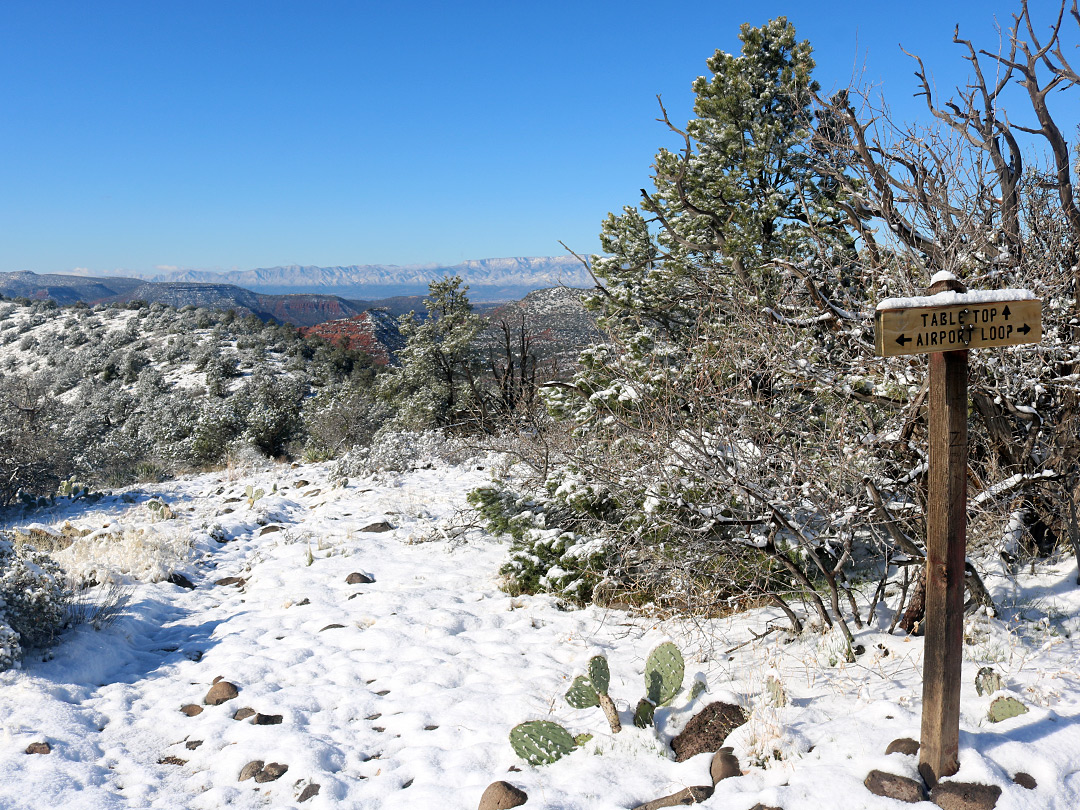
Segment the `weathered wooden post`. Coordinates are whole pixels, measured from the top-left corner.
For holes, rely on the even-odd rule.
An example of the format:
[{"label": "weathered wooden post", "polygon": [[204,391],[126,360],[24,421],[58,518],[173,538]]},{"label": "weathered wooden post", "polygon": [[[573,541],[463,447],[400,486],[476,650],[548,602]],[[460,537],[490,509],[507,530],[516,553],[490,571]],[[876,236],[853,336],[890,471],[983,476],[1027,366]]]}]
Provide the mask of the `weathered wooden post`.
[{"label": "weathered wooden post", "polygon": [[[929,455],[926,554],[926,605],[924,627],[923,704],[919,771],[928,785],[933,786],[940,777],[955,774],[959,768],[959,721],[963,632],[967,489],[966,476],[968,449],[967,413],[968,349],[931,353],[929,359]],[[929,294],[967,291],[958,281],[944,280],[930,286]]]},{"label": "weathered wooden post", "polygon": [[962,656],[966,543],[967,399],[968,349],[987,346],[1008,346],[1041,341],[1041,302],[1025,289],[970,293],[949,272],[936,274],[927,296],[911,299],[889,299],[878,304],[875,320],[875,344],[879,356],[929,354],[929,458],[926,551],[926,603],[924,629],[923,699],[919,772],[931,787],[942,777],[955,774],[959,768],[959,720]]}]

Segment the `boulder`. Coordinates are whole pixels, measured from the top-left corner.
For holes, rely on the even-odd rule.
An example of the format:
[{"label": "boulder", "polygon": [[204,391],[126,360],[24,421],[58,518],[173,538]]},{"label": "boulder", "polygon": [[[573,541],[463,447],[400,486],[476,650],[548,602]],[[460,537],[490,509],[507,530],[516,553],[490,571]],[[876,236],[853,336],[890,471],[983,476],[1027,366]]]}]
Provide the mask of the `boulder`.
[{"label": "boulder", "polygon": [[214,683],[204,698],[204,703],[213,706],[219,705],[238,696],[239,690],[236,685],[228,681],[221,680]]},{"label": "boulder", "polygon": [[991,810],[995,805],[1002,792],[999,786],[974,783],[950,782],[940,782],[931,790],[930,800],[945,810]]},{"label": "boulder", "polygon": [[30,744],[25,750],[25,754],[51,754],[51,747],[49,743],[45,742],[36,742]]},{"label": "boulder", "polygon": [[496,781],[489,785],[482,794],[477,810],[508,810],[525,804],[528,797],[526,793],[505,781]]},{"label": "boulder", "polygon": [[653,800],[637,806],[633,810],[659,810],[659,808],[697,804],[706,801],[713,793],[713,786],[691,786],[673,794]]},{"label": "boulder", "polygon": [[1032,790],[1037,787],[1037,782],[1033,776],[1025,772],[1017,772],[1012,778],[1014,783],[1019,785],[1025,789]]},{"label": "boulder", "polygon": [[396,527],[385,521],[380,521],[368,525],[360,530],[361,532],[370,533],[379,533],[391,531]]},{"label": "boulder", "polygon": [[887,747],[885,752],[887,756],[894,753],[900,753],[904,755],[913,756],[919,752],[920,748],[920,743],[913,739],[904,737],[893,740]]},{"label": "boulder", "polygon": [[671,741],[671,746],[676,756],[676,761],[681,762],[697,754],[704,752],[716,752],[721,748],[730,732],[747,721],[746,712],[737,705],[717,701],[709,704],[687,723],[683,731]]},{"label": "boulder", "polygon": [[710,770],[711,777],[714,785],[724,779],[737,776],[741,776],[741,770],[739,760],[735,757],[730,748],[722,748],[713,755]]},{"label": "boulder", "polygon": [[925,787],[922,782],[908,777],[892,774],[878,770],[872,770],[864,781],[865,787],[873,794],[908,803],[917,803],[927,800]]},{"label": "boulder", "polygon": [[288,769],[288,765],[273,762],[266,765],[259,773],[255,774],[254,778],[257,783],[263,783],[278,780]]},{"label": "boulder", "polygon": [[353,572],[348,575],[346,579],[346,584],[354,585],[355,584],[370,584],[374,582],[374,578],[367,574],[360,572]]}]

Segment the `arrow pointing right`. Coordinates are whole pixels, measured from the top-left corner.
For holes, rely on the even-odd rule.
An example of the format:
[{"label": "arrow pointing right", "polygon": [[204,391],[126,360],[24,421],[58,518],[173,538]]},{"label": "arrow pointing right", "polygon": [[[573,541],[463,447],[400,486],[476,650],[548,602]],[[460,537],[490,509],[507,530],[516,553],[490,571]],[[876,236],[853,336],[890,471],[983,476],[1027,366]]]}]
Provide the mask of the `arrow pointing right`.
[{"label": "arrow pointing right", "polygon": [[1031,327],[1027,324],[1024,324],[1023,326],[1017,329],[1018,333],[1026,335],[1031,331]]}]

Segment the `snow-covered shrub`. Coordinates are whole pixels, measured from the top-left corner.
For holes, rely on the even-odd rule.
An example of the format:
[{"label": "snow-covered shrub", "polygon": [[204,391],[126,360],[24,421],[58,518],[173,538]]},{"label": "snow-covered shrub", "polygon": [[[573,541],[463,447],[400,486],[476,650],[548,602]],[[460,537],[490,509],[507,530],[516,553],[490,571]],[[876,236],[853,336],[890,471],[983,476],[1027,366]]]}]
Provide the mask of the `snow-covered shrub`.
[{"label": "snow-covered shrub", "polygon": [[63,623],[66,609],[71,597],[59,565],[47,555],[26,544],[16,547],[8,535],[0,536],[0,671],[22,656],[23,649],[45,647],[53,640]]},{"label": "snow-covered shrub", "polygon": [[0,673],[10,668],[21,657],[21,648],[19,644],[19,636],[1,616],[0,619]]},{"label": "snow-covered shrub", "polygon": [[118,582],[128,577],[145,582],[162,581],[187,564],[192,554],[191,538],[185,531],[154,523],[153,527],[125,528],[110,526],[78,539],[68,548],[56,554],[72,581],[78,585]]},{"label": "snow-covered shrub", "polygon": [[402,472],[423,467],[437,461],[460,462],[467,453],[462,447],[439,431],[414,432],[397,430],[387,426],[376,432],[370,446],[353,448],[338,461],[334,468],[334,478],[343,478],[370,475],[383,472]]},{"label": "snow-covered shrub", "polygon": [[513,538],[509,561],[499,570],[506,577],[507,591],[518,593],[550,592],[579,604],[588,602],[604,571],[607,558],[605,542],[595,539],[587,540],[572,532],[556,526],[548,527],[548,516],[545,504],[491,487],[483,487],[469,492],[468,503],[487,520],[487,530],[494,534],[506,534]]}]

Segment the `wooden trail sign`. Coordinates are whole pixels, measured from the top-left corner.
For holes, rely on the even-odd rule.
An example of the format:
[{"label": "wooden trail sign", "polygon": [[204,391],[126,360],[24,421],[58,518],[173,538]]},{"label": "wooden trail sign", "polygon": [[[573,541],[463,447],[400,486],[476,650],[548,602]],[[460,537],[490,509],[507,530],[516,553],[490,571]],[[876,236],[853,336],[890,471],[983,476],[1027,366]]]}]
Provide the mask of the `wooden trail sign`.
[{"label": "wooden trail sign", "polygon": [[[987,347],[1037,343],[1041,341],[1041,301],[1032,298],[986,301],[984,294],[958,294],[913,299],[898,299],[882,302],[875,314],[875,346],[877,354],[883,356],[909,355]],[[930,302],[939,297],[944,301],[963,299],[956,303],[935,305]],[[914,306],[888,307],[894,300],[902,303],[915,302]],[[1024,291],[1003,291],[1018,294]]]},{"label": "wooden trail sign", "polygon": [[955,774],[959,768],[959,720],[962,662],[967,495],[967,407],[968,349],[982,347],[1016,345],[1041,341],[1041,302],[1024,289],[969,293],[952,275],[932,283],[927,296],[909,299],[890,299],[879,303],[875,318],[875,344],[879,356],[930,354],[928,413],[929,439],[924,638],[923,699],[919,772],[931,788],[943,777]]}]

